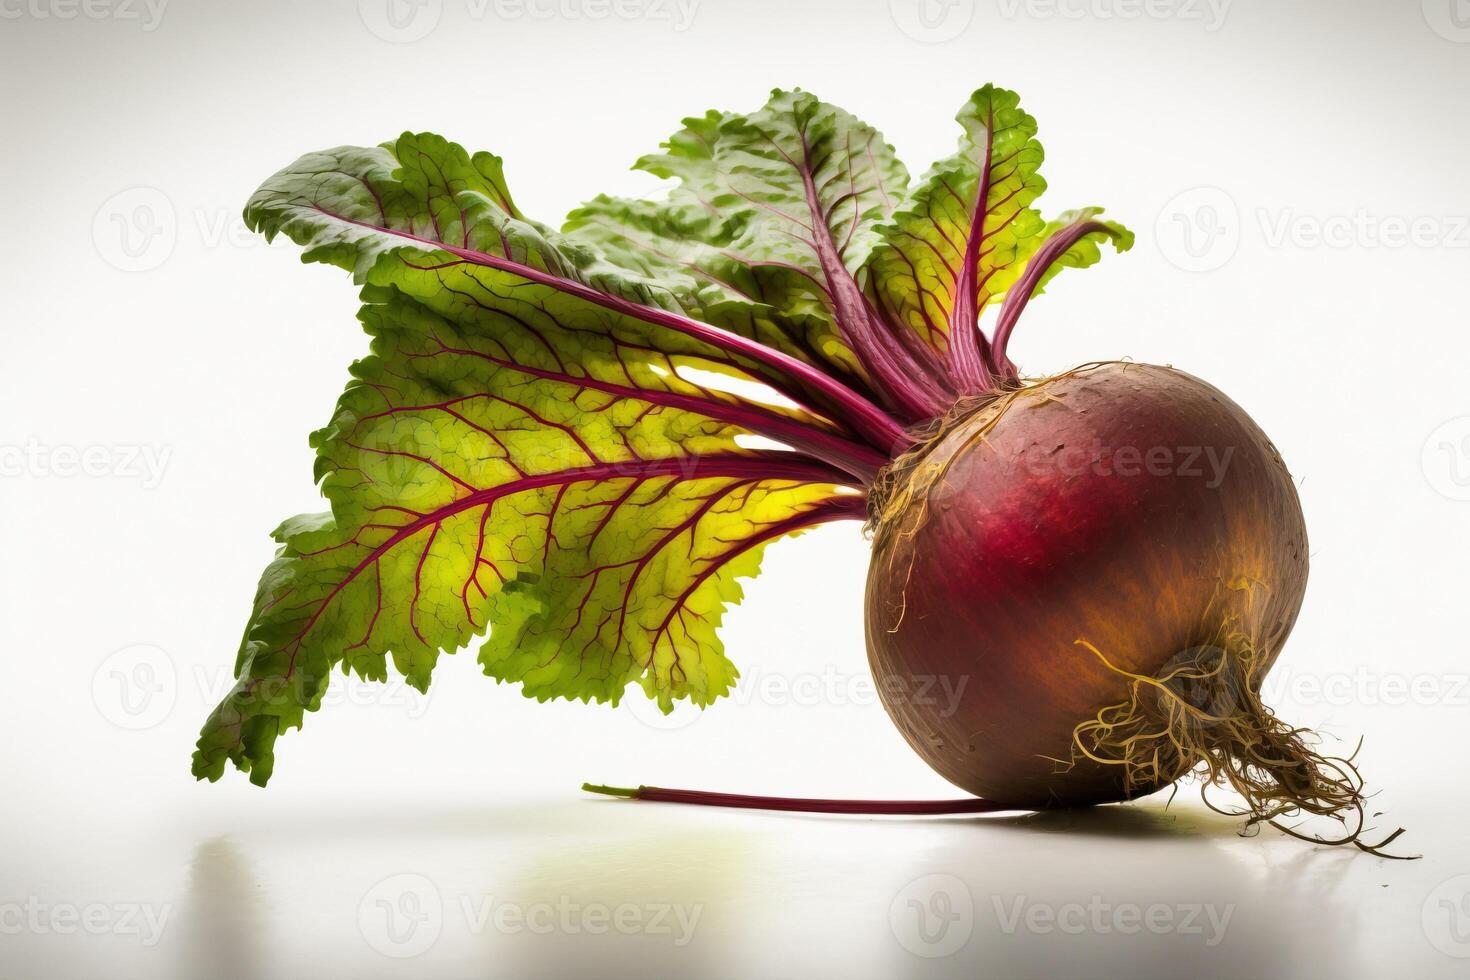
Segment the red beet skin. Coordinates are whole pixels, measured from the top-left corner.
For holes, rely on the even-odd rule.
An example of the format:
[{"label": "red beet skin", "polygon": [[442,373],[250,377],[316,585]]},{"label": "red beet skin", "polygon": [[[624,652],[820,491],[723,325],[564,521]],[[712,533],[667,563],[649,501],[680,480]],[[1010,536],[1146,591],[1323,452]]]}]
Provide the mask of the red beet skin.
[{"label": "red beet skin", "polygon": [[1253,639],[1265,669],[1274,659],[1299,613],[1307,575],[1307,539],[1298,497],[1285,466],[1265,435],[1243,410],[1213,386],[1180,371],[1147,364],[1107,364],[1052,380],[1018,395],[982,440],[983,411],[962,422],[932,447],[924,460],[947,468],[927,492],[927,513],[912,535],[896,533],[893,520],[879,529],[868,584],[868,649],[885,707],[914,749],[951,783],[994,802],[1030,808],[1115,801],[1153,791],[1157,785],[1126,787],[1123,767],[1079,759],[1073,748],[1073,729],[1105,707],[1128,700],[1129,683],[1076,641],[1087,640],[1123,670],[1153,676],[1188,649],[1212,642],[1229,617]]}]

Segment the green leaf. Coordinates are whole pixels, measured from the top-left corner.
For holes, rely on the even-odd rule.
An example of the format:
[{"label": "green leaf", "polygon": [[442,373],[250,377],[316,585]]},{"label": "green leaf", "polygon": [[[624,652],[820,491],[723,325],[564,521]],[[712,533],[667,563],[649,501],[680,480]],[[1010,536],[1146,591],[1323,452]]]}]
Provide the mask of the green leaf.
[{"label": "green leaf", "polygon": [[[829,518],[856,515],[862,499],[839,494],[843,474],[791,452],[746,450],[735,441],[745,428],[677,408],[673,398],[701,390],[677,376],[678,358],[622,346],[614,338],[528,311],[465,310],[453,321],[397,290],[369,286],[361,319],[373,339],[372,355],[357,363],[330,425],[314,434],[318,475],[333,512],[289,520],[276,531],[281,556],[265,571],[237,663],[238,683],[205,725],[194,764],[197,775],[216,779],[228,758],[262,784],[272,772],[274,738],[319,704],[334,665],[371,679],[386,678],[388,659],[413,685],[425,689],[440,651],[454,651],[494,626],[480,656],[487,674],[522,684],[526,695],[617,702],[626,684],[638,682],[667,709],[677,697],[705,705],[728,690],[736,675],[716,636],[724,605],[740,598],[736,576],[754,574],[764,543]],[[709,394],[730,405],[739,398]]]},{"label": "green leaf", "polygon": [[[372,339],[371,355],[359,361],[329,425],[313,435],[317,475],[332,512],[290,519],[275,531],[280,556],[266,569],[236,662],[237,683],[204,726],[195,757],[195,774],[213,780],[230,761],[263,785],[273,770],[275,738],[319,706],[333,668],[385,679],[389,662],[418,688],[426,687],[438,656],[490,633],[479,658],[490,676],[521,684],[526,695],[615,702],[636,681],[667,710],[680,697],[704,705],[727,691],[736,675],[716,635],[726,605],[739,599],[738,577],[755,573],[765,543],[823,521],[862,516],[862,498],[839,491],[855,478],[813,456],[875,465],[830,422],[693,381],[695,368],[751,380],[758,370],[744,357],[594,300],[578,284],[647,304],[697,302],[614,265],[588,245],[565,242],[519,215],[495,159],[428,136],[406,136],[387,148],[338,150],[305,158],[267,183],[248,205],[247,219],[268,234],[284,232],[307,247],[304,258],[349,268],[363,285],[362,323]],[[744,448],[751,434],[777,439],[804,452]],[[529,282],[517,269],[551,272],[555,278]],[[487,267],[482,256],[501,256],[519,265]]]},{"label": "green leaf", "polygon": [[[1004,344],[1027,299],[1063,267],[1092,265],[1103,237],[1125,248],[1132,236],[1086,210],[1046,225],[1030,205],[1042,187],[1034,125],[1011,92],[985,87],[959,115],[967,137],[909,194],[904,169],[875,130],[804,92],[777,92],[759,112],[695,117],[641,168],[677,182],[659,203],[595,198],[556,230],[524,216],[512,199],[499,157],[466,150],[433,134],[408,134],[376,148],[345,147],[306,156],[268,180],[247,204],[246,222],[270,238],[283,233],[304,247],[303,259],[348,269],[361,288],[371,353],[358,363],[328,425],[313,434],[317,478],[331,511],[287,520],[275,532],[279,555],[264,572],[236,662],[237,683],[204,724],[193,771],[214,780],[230,762],[264,785],[273,771],[275,739],[319,706],[334,669],[383,680],[391,667],[424,689],[440,654],[477,642],[484,672],[533,696],[616,702],[636,682],[667,711],[678,698],[705,705],[729,690],[737,674],[718,640],[721,620],[768,543],[825,521],[866,517],[862,494],[890,458],[913,443],[906,426],[940,414],[989,370],[1015,377]],[[976,328],[981,310],[1005,295],[993,351]],[[752,449],[752,436],[790,448]]]},{"label": "green leaf", "polygon": [[1018,320],[1031,298],[1043,292],[1046,284],[1064,268],[1083,268],[1096,263],[1101,258],[1100,243],[1110,241],[1119,253],[1131,249],[1134,235],[1118,223],[1100,219],[1101,208],[1087,208],[1066,213],[1046,226],[1039,245],[1029,258],[1022,274],[1003,304],[997,319],[987,361],[1012,378],[1020,376],[1007,353],[1009,341]]},{"label": "green leaf", "polygon": [[669,285],[692,298],[702,319],[734,329],[753,317],[766,328],[738,330],[770,346],[831,371],[856,388],[867,391],[859,361],[842,336],[820,292],[805,273],[783,265],[746,262],[728,252],[729,225],[698,203],[620,199],[603,195],[571,212],[562,231],[570,238],[595,244],[612,262]]},{"label": "green leaf", "polygon": [[564,318],[575,316],[627,338],[641,337],[662,350],[702,356],[723,371],[754,377],[804,405],[818,405],[866,437],[881,440],[899,430],[892,421],[815,365],[814,356],[790,336],[791,325],[768,306],[697,297],[675,281],[665,283],[617,265],[590,243],[573,241],[521,216],[504,184],[499,158],[483,152],[473,155],[433,134],[405,134],[396,141],[376,148],[345,147],[305,156],[266,182],[247,204],[245,221],[271,239],[282,232],[304,247],[303,260],[329,263],[350,270],[361,284],[390,284],[424,301],[438,304],[478,287],[490,288],[498,297],[553,307]]},{"label": "green leaf", "polygon": [[1047,223],[1040,236],[1040,241],[1044,243],[1067,227],[1080,222],[1096,221],[1109,229],[1111,233],[1095,231],[1080,238],[1049,264],[1038,280],[1037,286],[1031,295],[1040,295],[1048,283],[1066,268],[1088,268],[1102,259],[1101,245],[1110,241],[1116,251],[1121,253],[1130,250],[1135,240],[1134,234],[1120,223],[1099,218],[1104,209],[1100,207],[1089,207],[1065,212]]},{"label": "green leaf", "polygon": [[904,201],[892,223],[883,229],[884,243],[876,248],[866,271],[869,286],[891,321],[912,330],[937,351],[948,352],[952,335],[976,336],[979,314],[1016,279],[1026,256],[1037,247],[1045,222],[1031,204],[1046,186],[1037,169],[1044,158],[1034,119],[1020,108],[1017,94],[988,85],[975,92],[956,117],[964,129],[957,153],[936,163]]},{"label": "green leaf", "polygon": [[[245,222],[271,239],[283,233],[304,247],[303,261],[328,263],[349,270],[360,283],[390,282],[415,295],[425,295],[447,284],[443,272],[465,262],[465,252],[494,257],[634,303],[693,317],[813,364],[819,362],[805,343],[792,337],[801,331],[768,306],[699,290],[675,277],[662,278],[618,265],[613,259],[630,257],[625,249],[612,254],[555,232],[527,218],[517,209],[505,184],[500,158],[485,152],[472,154],[437,135],[404,133],[399,139],[373,148],[345,147],[306,155],[267,181],[246,205]],[[536,291],[513,273],[501,272],[496,280],[519,290]],[[745,372],[766,375],[757,364],[736,358]],[[717,356],[706,346],[685,343],[683,348]],[[482,265],[477,273],[483,279],[488,273]]]},{"label": "green leaf", "polygon": [[889,219],[908,182],[907,172],[875,129],[806,92],[775,90],[766,106],[750,115],[713,112],[692,119],[665,144],[664,152],[643,158],[635,166],[658,176],[678,179],[665,201],[655,202],[598,197],[570,215],[564,230],[572,237],[595,244],[618,263],[710,298],[766,304],[801,329],[800,341],[808,356],[821,361],[853,383],[862,384],[860,357],[843,331],[843,292],[877,240],[875,227]]}]

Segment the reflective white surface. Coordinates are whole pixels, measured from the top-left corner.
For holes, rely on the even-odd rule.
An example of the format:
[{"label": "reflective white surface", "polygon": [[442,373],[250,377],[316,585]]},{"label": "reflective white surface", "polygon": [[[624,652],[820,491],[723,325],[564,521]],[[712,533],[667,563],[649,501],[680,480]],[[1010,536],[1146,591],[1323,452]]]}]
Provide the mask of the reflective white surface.
[{"label": "reflective white surface", "polygon": [[[691,21],[496,14],[503,6],[454,0],[127,4],[4,3],[0,45],[5,151],[0,163],[0,367],[0,977],[445,977],[1446,977],[1470,975],[1467,586],[1470,582],[1470,330],[1465,329],[1469,44],[1462,1],[1225,3],[1223,22],[1168,14],[1222,4],[1141,4],[1164,15],[1103,16],[1127,3],[701,0]],[[1220,386],[1258,419],[1299,479],[1313,550],[1306,606],[1267,690],[1281,716],[1354,744],[1385,829],[1405,825],[1406,864],[1262,833],[1248,839],[1182,789],[1176,802],[1043,816],[876,820],[706,811],[584,798],[582,779],[791,795],[926,798],[953,795],[902,743],[867,685],[861,622],[866,545],[853,527],[827,528],[775,546],[723,633],[744,680],[733,698],[704,714],[533,703],[480,677],[469,653],[443,659],[430,695],[337,682],[323,711],[283,739],[273,785],[192,783],[187,759],[200,722],[223,690],[273,526],[290,514],[321,509],[306,434],[326,421],[351,361],[366,352],[348,277],[262,245],[237,216],[259,181],[305,151],[426,129],[502,155],[520,207],[550,224],[594,193],[645,194],[657,181],[625,171],[693,112],[755,107],[773,85],[805,87],[878,125],[915,174],[955,147],[954,110],[989,80],[1017,89],[1041,124],[1049,211],[1098,203],[1140,234],[1134,251],[1055,282],[1029,310],[1012,349],[1037,374],[1117,356],[1177,365]],[[33,444],[48,453],[101,447],[112,467],[88,476],[12,455]],[[1428,241],[1384,242],[1385,225],[1422,220]]]},{"label": "reflective white surface", "polygon": [[[111,832],[104,813],[62,852],[25,849],[7,856],[7,883],[25,879],[51,909],[77,895],[122,906],[141,903],[140,935],[6,935],[0,956],[6,976],[349,977],[487,976],[1150,977],[1374,977],[1408,969],[1413,976],[1463,976],[1470,944],[1464,912],[1428,901],[1447,868],[1470,857],[1431,816],[1405,813],[1432,859],[1406,863],[1300,844],[1267,831],[1254,840],[1236,837],[1236,824],[1182,802],[1019,817],[881,820],[709,811],[610,800],[546,799],[517,802],[324,805],[238,820],[205,819],[190,827],[172,815],[125,835]],[[162,916],[162,936],[151,946],[150,922]]]}]

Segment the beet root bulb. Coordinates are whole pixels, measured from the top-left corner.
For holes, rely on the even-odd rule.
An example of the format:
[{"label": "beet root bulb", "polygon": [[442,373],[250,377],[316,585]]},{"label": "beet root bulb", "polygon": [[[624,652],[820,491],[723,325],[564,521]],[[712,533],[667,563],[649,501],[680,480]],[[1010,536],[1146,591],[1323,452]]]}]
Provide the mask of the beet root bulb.
[{"label": "beet root bulb", "polygon": [[1183,372],[1152,364],[1094,364],[955,409],[914,451],[895,462],[870,499],[875,549],[866,591],[870,663],[885,707],[914,750],[951,783],[993,802],[1032,809],[1120,801],[1153,792],[1198,769],[1208,785],[1229,784],[1245,798],[1254,821],[1302,811],[1362,822],[1361,784],[1350,762],[1317,754],[1311,736],[1278,720],[1260,701],[1261,683],[1294,625],[1309,572],[1306,530],[1292,479],[1274,446],[1245,412],[1216,388]]}]

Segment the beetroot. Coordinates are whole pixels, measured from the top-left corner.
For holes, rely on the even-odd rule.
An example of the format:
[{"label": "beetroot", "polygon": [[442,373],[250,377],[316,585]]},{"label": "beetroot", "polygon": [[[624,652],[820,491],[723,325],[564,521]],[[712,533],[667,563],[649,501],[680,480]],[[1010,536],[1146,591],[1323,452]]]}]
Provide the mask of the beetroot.
[{"label": "beetroot", "polygon": [[[637,688],[668,712],[679,699],[706,707],[730,691],[738,676],[718,629],[769,542],[832,520],[866,520],[875,547],[866,600],[869,658],[886,708],[921,758],[976,798],[944,802],[786,799],[665,789],[595,790],[644,799],[856,813],[947,813],[1092,804],[1136,798],[1192,773],[1238,792],[1253,823],[1303,813],[1336,818],[1359,847],[1365,800],[1353,762],[1319,754],[1313,736],[1276,718],[1259,694],[1301,607],[1307,574],[1306,530],[1290,475],[1271,443],[1240,407],[1207,383],[1167,367],[1106,362],[1039,379],[1023,376],[1008,350],[1022,313],[1062,270],[1097,264],[1105,244],[1126,252],[1134,235],[1094,206],[1043,217],[1038,128],[1013,91],[984,85],[961,107],[959,147],[914,181],[876,129],[805,92],[777,90],[759,111],[697,115],[637,167],[674,183],[659,199],[592,198],[555,230],[520,211],[499,158],[427,133],[307,154],[265,182],[245,208],[250,227],[300,243],[306,259],[347,269],[362,288],[361,324],[372,338],[327,425],[313,434],[317,478],[332,510],[283,521],[236,658],[236,683],[203,725],[193,772],[213,781],[231,764],[262,786],[274,773],[276,740],[319,707],[334,669],[381,681],[391,667],[425,690],[439,656],[476,642],[485,673],[534,697],[615,703]],[[938,688],[959,697],[945,706],[921,694]]]},{"label": "beetroot", "polygon": [[[1138,678],[1212,669],[1225,656],[1224,674],[1199,709],[1245,711],[1236,683],[1258,684],[1293,627],[1308,576],[1306,532],[1293,482],[1274,447],[1242,409],[1216,389],[1183,372],[1147,364],[1105,364],[1049,379],[983,405],[955,422],[903,466],[905,481],[882,504],[868,586],[868,643],[872,667],[890,714],[913,748],[947,779],[975,794],[1024,808],[1106,802],[1155,791],[1195,764],[1169,742],[1166,724],[1141,725],[1130,751],[1110,757],[1090,720],[1130,699]],[[927,676],[945,677],[961,695],[956,710],[943,717],[901,695]],[[1202,720],[1193,736],[1222,754],[1238,747],[1209,744],[1210,725]],[[1145,690],[1139,708],[1156,709],[1160,696]],[[884,683],[896,674],[912,683]]]}]

